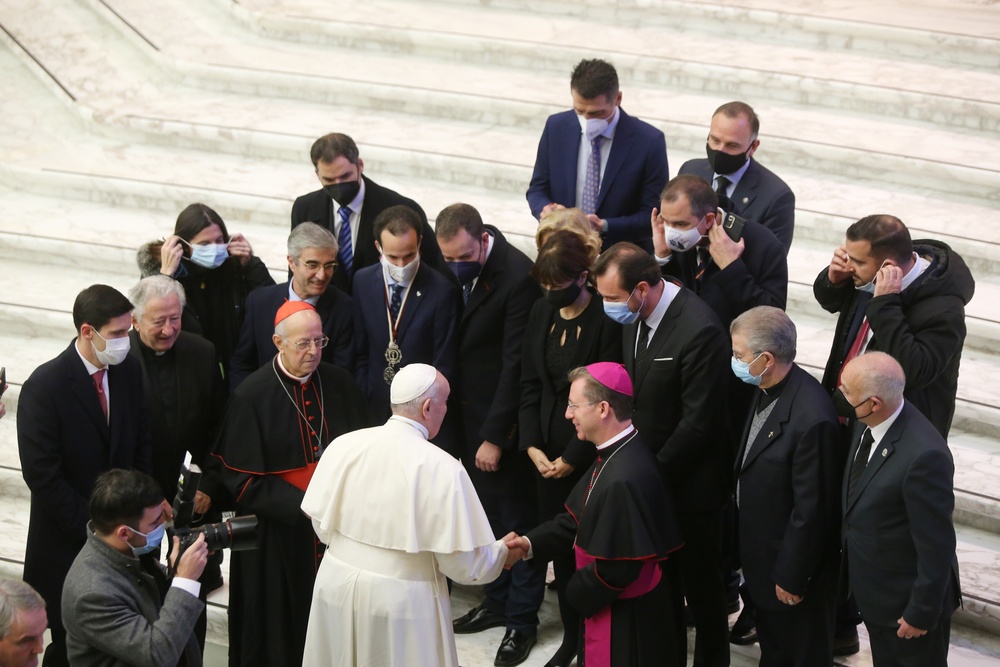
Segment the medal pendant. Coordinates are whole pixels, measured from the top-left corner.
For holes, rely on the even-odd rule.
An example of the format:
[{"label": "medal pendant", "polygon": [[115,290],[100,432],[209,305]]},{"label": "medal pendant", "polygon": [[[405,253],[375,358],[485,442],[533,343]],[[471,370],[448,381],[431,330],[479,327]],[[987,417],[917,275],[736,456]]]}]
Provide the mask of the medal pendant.
[{"label": "medal pendant", "polygon": [[393,379],[397,371],[393,366],[388,366],[385,370],[383,374],[383,378],[388,385],[391,385]]},{"label": "medal pendant", "polygon": [[394,340],[389,343],[385,352],[385,358],[387,363],[391,366],[396,366],[401,363],[403,356],[400,348]]}]

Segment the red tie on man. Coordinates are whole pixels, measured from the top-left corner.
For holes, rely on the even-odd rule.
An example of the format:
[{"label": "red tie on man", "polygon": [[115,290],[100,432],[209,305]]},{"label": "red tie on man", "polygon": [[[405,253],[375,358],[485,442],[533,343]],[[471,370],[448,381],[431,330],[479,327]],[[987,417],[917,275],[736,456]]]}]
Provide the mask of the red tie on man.
[{"label": "red tie on man", "polygon": [[106,373],[106,369],[101,369],[92,374],[92,379],[99,398],[100,404],[106,420],[108,419],[108,405],[106,395],[103,388],[103,381]]},{"label": "red tie on man", "polygon": [[865,317],[855,340],[844,359],[838,374],[837,384],[838,388],[841,384],[841,378],[844,369],[849,362],[858,356],[862,346],[870,330],[868,319]]}]

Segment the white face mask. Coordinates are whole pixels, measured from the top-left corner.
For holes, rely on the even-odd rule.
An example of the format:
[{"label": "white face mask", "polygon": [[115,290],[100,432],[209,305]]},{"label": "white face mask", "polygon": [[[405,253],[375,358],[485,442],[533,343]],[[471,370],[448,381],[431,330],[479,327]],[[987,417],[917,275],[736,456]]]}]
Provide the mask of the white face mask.
[{"label": "white face mask", "polygon": [[594,138],[606,131],[614,115],[612,114],[609,118],[605,119],[585,118],[583,115],[577,114],[577,118],[582,130],[588,141],[593,141]]},{"label": "white face mask", "polygon": [[694,248],[701,240],[703,236],[699,230],[700,224],[687,230],[680,230],[667,226],[666,231],[666,241],[672,252],[677,252],[684,253]]},{"label": "white face mask", "polygon": [[397,266],[391,263],[382,255],[380,261],[391,279],[397,282],[407,284],[411,282],[415,275],[419,266],[420,258],[419,253],[414,260],[402,267]]},{"label": "white face mask", "polygon": [[105,351],[98,350],[91,339],[91,344],[100,363],[105,366],[116,365],[124,361],[130,350],[130,339],[127,335],[121,338],[106,339],[98,333],[95,328],[94,333],[106,343]]}]

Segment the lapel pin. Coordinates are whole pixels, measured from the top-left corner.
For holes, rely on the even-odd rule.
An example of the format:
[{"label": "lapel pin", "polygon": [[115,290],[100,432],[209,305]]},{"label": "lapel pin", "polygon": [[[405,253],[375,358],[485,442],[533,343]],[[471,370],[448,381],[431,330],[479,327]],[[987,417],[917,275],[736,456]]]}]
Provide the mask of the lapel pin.
[{"label": "lapel pin", "polygon": [[881,453],[881,454],[883,457],[883,458],[887,457],[888,452],[887,449],[888,448],[884,448]]},{"label": "lapel pin", "polygon": [[749,202],[749,198],[748,197],[744,197],[742,201],[742,203],[746,204]]},{"label": "lapel pin", "polygon": [[773,437],[774,433],[772,430],[770,433],[769,431],[768,438],[769,438]]},{"label": "lapel pin", "polygon": [[423,296],[422,295],[421,291],[418,290],[416,294],[417,297]]}]

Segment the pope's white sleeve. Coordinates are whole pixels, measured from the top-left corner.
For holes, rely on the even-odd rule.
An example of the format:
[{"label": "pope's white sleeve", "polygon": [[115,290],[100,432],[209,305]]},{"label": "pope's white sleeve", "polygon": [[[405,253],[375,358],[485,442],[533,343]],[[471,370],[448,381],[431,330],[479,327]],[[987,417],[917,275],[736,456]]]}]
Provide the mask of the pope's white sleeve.
[{"label": "pope's white sleeve", "polygon": [[501,539],[491,544],[479,547],[469,552],[456,552],[445,554],[439,553],[435,554],[440,571],[453,581],[463,584],[480,584],[492,582],[501,574],[509,550]]}]

